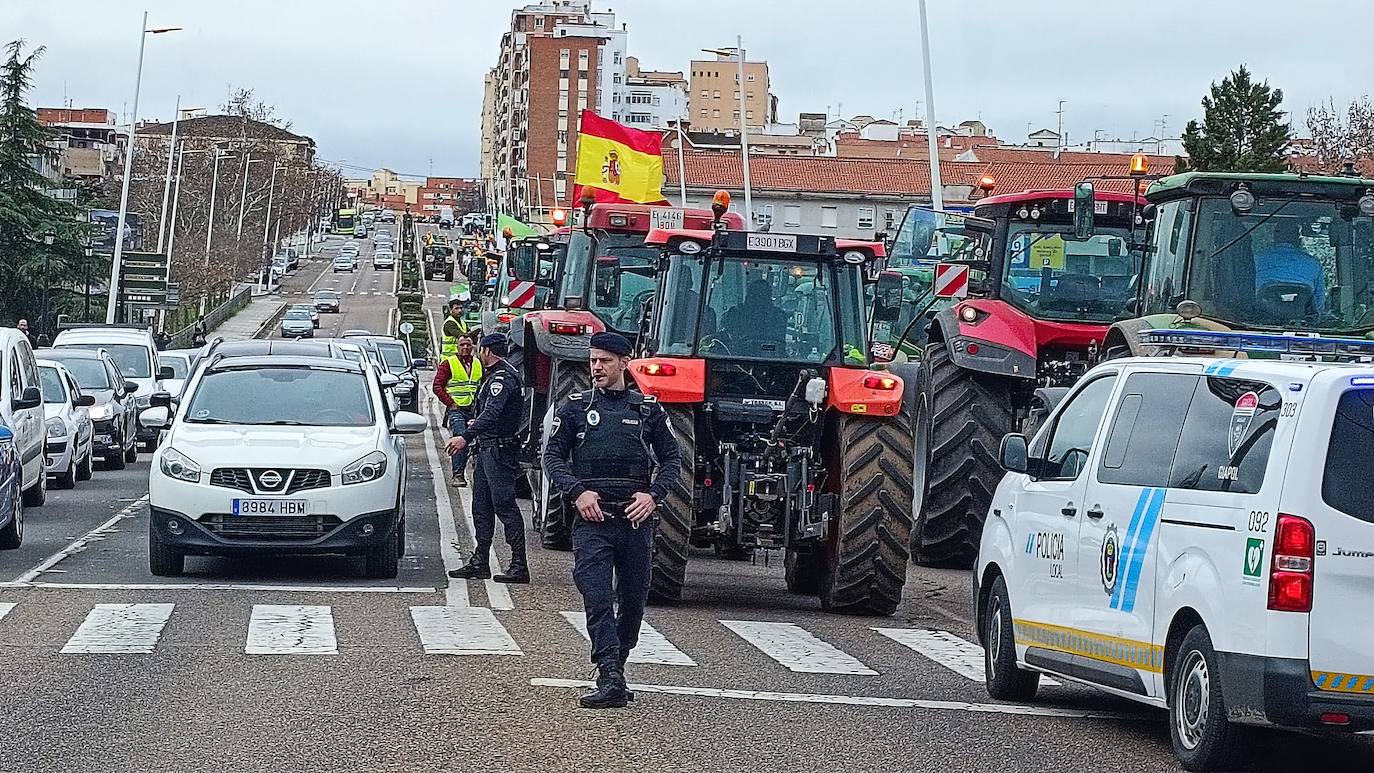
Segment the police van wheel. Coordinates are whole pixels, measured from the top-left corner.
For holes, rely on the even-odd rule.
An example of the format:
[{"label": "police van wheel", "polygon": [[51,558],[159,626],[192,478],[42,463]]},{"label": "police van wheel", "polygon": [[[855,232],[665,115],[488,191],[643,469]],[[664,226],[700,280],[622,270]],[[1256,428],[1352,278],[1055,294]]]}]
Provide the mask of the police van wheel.
[{"label": "police van wheel", "polygon": [[945,343],[939,342],[927,346],[922,362],[919,400],[915,418],[916,448],[922,458],[914,459],[916,487],[912,510],[918,515],[910,551],[920,566],[970,569],[976,557],[983,521],[990,506],[993,490],[1004,473],[996,457],[1002,436],[1014,430],[1014,411],[1005,380],[965,370],[954,363]]},{"label": "police van wheel", "polygon": [[1188,632],[1170,659],[1169,722],[1172,746],[1183,767],[1191,771],[1207,771],[1232,768],[1236,762],[1242,745],[1244,729],[1228,722],[1220,680],[1217,657],[1205,625],[1196,625]]},{"label": "police van wheel", "polygon": [[659,520],[654,536],[649,601],[656,604],[671,604],[681,601],[690,549],[691,532],[695,516],[694,506],[695,472],[695,417],[692,407],[666,406],[670,427],[682,450],[681,468],[658,512]]},{"label": "police van wheel", "polygon": [[849,414],[840,415],[837,424],[838,439],[837,492],[840,498],[840,513],[831,524],[828,559],[820,590],[821,608],[836,613],[868,615],[891,615],[897,610],[905,580],[912,524],[911,432],[909,403],[905,403],[896,418],[879,419]]},{"label": "police van wheel", "polygon": [[1004,578],[999,575],[994,581],[991,588],[984,623],[985,678],[988,695],[999,700],[1025,702],[1033,699],[1038,689],[1040,674],[1036,672],[1022,669],[1017,665],[1012,612],[1008,592]]}]

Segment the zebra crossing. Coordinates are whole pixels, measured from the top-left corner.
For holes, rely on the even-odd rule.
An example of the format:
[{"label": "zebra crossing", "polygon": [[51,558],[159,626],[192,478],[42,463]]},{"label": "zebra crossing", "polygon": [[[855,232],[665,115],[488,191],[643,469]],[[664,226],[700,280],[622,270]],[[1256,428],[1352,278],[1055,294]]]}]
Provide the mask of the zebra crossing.
[{"label": "zebra crossing", "polygon": [[[756,658],[760,655],[780,668],[795,673],[875,677],[881,674],[866,661],[796,622],[727,619],[707,620],[693,619],[692,626],[710,626]],[[335,613],[346,619],[351,612],[326,605],[252,604],[245,631],[224,633],[245,656],[337,656],[353,647],[364,651],[370,642],[340,640]],[[548,647],[547,641],[532,649],[522,646],[492,609],[484,607],[410,605],[408,623],[424,656],[520,657]],[[169,631],[178,624],[177,604],[171,603],[94,604],[59,650],[59,655],[155,655]],[[949,631],[917,628],[857,627],[844,632],[851,646],[888,646],[894,653],[911,652],[970,682],[983,682],[982,648]],[[713,659],[744,657],[738,652],[721,652],[718,644],[701,643],[701,637],[693,636],[698,648],[673,641],[646,619],[630,663],[696,669],[702,656]],[[23,633],[20,618],[25,602],[0,602],[0,645],[15,643]],[[550,626],[587,641],[586,615],[580,611],[548,613]],[[700,632],[696,629],[684,632],[680,621],[671,621],[678,634]]]}]

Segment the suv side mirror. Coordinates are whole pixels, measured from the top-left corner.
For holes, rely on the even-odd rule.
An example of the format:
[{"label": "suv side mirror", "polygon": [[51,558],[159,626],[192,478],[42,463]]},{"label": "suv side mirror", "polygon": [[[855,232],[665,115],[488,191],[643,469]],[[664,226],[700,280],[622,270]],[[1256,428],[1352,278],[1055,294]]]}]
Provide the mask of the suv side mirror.
[{"label": "suv side mirror", "polygon": [[1018,433],[1009,433],[1004,436],[999,447],[999,462],[1006,471],[1017,473],[1027,473],[1029,466],[1028,444],[1026,436]]},{"label": "suv side mirror", "polygon": [[125,392],[129,394],[133,394],[137,392],[140,386],[135,382],[131,381],[125,381],[123,387]]},{"label": "suv side mirror", "polygon": [[138,416],[138,423],[143,427],[149,429],[161,430],[170,428],[172,423],[171,410],[167,407],[150,407],[140,412]]},{"label": "suv side mirror", "polygon": [[78,396],[74,402],[74,407],[90,407],[95,405],[96,401],[94,395],[85,394]]},{"label": "suv side mirror", "polygon": [[42,394],[38,387],[31,386],[23,389],[21,395],[14,402],[14,408],[19,409],[28,409],[37,407],[42,404]]},{"label": "suv side mirror", "polygon": [[165,391],[161,391],[151,394],[149,403],[151,407],[170,407],[172,401],[172,397],[170,393]]},{"label": "suv side mirror", "polygon": [[1073,239],[1081,241],[1091,239],[1094,230],[1095,200],[1094,185],[1090,182],[1084,181],[1077,184],[1074,189],[1074,209],[1073,226],[1074,230]]},{"label": "suv side mirror", "polygon": [[175,371],[170,367],[161,367],[157,369],[156,380],[167,380],[175,378]]}]

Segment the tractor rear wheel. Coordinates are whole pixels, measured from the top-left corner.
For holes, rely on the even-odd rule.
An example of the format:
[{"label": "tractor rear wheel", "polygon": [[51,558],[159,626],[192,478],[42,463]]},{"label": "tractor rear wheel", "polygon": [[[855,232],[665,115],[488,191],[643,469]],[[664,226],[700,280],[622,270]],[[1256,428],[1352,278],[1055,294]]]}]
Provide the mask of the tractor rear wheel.
[{"label": "tractor rear wheel", "polygon": [[898,416],[883,419],[842,413],[837,423],[838,445],[837,470],[840,513],[831,527],[825,571],[819,588],[822,607],[830,612],[867,615],[891,615],[896,611],[905,581],[912,524],[912,487],[911,470],[912,440],[910,403],[905,400]]},{"label": "tractor rear wheel", "polygon": [[[538,475],[540,486],[531,493],[541,510],[540,525],[541,543],[544,548],[561,551],[571,550],[571,531],[573,514],[565,508],[563,498],[545,478],[541,471]],[[569,360],[553,360],[549,404],[554,412],[563,405],[569,394],[590,389],[590,374],[586,363]]]},{"label": "tractor rear wheel", "polygon": [[658,522],[654,537],[649,597],[649,602],[657,604],[672,604],[681,600],[690,548],[690,539],[695,517],[695,416],[691,406],[665,405],[670,426],[682,452],[681,468],[658,512]]},{"label": "tractor rear wheel", "polygon": [[916,524],[911,547],[915,561],[922,566],[970,568],[977,556],[982,527],[997,483],[1004,474],[998,460],[998,450],[1002,437],[1015,429],[1015,415],[1009,385],[1005,379],[964,369],[955,364],[945,342],[928,344],[922,363],[921,391],[916,406],[914,467]]}]

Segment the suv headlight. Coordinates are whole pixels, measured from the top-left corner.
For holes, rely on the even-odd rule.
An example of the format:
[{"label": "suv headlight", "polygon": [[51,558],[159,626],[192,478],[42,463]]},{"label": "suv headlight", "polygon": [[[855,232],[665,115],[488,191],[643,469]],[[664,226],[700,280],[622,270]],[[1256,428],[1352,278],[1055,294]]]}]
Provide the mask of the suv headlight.
[{"label": "suv headlight", "polygon": [[374,451],[343,468],[342,481],[344,485],[368,482],[376,480],[384,475],[387,463],[387,456],[382,451]]},{"label": "suv headlight", "polygon": [[98,421],[108,419],[112,417],[114,413],[112,403],[104,403],[91,406],[88,410],[89,416],[94,421]]},{"label": "suv headlight", "polygon": [[58,438],[65,437],[67,433],[67,429],[65,424],[60,417],[53,417],[47,420],[47,437],[52,438]]},{"label": "suv headlight", "polygon": [[159,466],[162,473],[168,477],[189,482],[199,482],[201,471],[200,466],[193,460],[172,448],[168,447],[159,455]]}]

